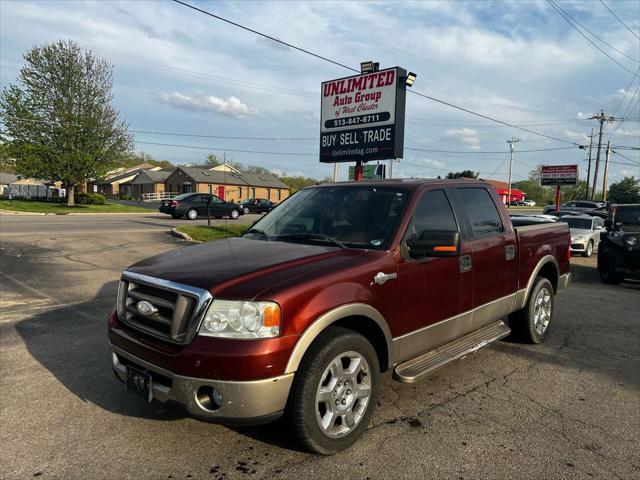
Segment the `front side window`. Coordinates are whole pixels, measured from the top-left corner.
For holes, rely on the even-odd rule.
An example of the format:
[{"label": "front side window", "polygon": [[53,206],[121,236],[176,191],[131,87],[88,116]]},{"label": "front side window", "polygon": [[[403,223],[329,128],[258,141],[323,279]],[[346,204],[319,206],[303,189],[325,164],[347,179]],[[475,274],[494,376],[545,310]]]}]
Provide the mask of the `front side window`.
[{"label": "front side window", "polygon": [[458,227],[450,204],[443,190],[437,190],[423,193],[417,203],[413,217],[405,236],[405,240],[412,239],[428,239],[429,231],[439,230],[440,231],[458,231]]},{"label": "front side window", "polygon": [[494,235],[501,233],[504,231],[501,219],[497,209],[488,191],[482,188],[461,188],[458,191],[470,221],[473,234],[474,237],[480,237]]},{"label": "front side window", "polygon": [[246,236],[250,238],[309,243],[338,241],[351,248],[386,249],[390,241],[408,197],[408,190],[390,187],[354,186],[336,186],[311,188],[302,190],[291,197],[256,223]]}]

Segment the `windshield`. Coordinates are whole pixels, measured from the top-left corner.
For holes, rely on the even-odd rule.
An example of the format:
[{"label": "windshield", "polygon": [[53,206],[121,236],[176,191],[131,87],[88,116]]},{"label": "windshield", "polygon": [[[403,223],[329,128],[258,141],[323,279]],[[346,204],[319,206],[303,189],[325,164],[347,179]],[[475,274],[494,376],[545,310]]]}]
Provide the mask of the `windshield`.
[{"label": "windshield", "polygon": [[558,220],[562,222],[568,223],[570,229],[591,229],[592,223],[592,219],[578,218],[567,217],[563,217]]},{"label": "windshield", "polygon": [[245,236],[249,238],[312,243],[321,242],[355,248],[386,249],[408,196],[408,190],[394,188],[350,185],[344,186],[313,188],[302,190],[294,195],[256,223]]},{"label": "windshield", "polygon": [[627,225],[640,225],[640,206],[635,206],[631,207],[626,207],[618,208],[616,215],[616,223]]}]

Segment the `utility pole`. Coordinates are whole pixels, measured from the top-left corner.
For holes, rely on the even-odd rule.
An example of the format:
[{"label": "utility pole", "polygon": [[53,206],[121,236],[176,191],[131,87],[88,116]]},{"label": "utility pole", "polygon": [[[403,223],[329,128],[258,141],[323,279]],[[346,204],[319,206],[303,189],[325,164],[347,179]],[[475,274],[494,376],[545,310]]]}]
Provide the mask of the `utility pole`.
[{"label": "utility pole", "polygon": [[591,175],[591,167],[592,155],[593,133],[593,127],[591,130],[589,149],[588,156],[588,167],[587,180],[587,184],[586,199],[589,199],[589,187]]},{"label": "utility pole", "polygon": [[604,168],[603,189],[603,202],[606,202],[607,196],[607,185],[608,169],[611,150],[611,141],[609,140],[607,144],[605,164]]},{"label": "utility pole", "polygon": [[395,159],[390,159],[389,164],[389,177],[387,178],[392,179],[393,177],[393,167]]},{"label": "utility pole", "polygon": [[338,176],[339,172],[338,167],[338,162],[334,163],[333,178],[333,182],[338,182]]},{"label": "utility pole", "polygon": [[593,183],[593,187],[591,193],[591,200],[595,199],[599,166],[601,155],[602,144],[603,128],[605,122],[612,122],[616,119],[612,116],[608,117],[605,115],[603,109],[599,114],[589,118],[592,119],[596,119],[600,123],[599,132],[598,148],[597,153],[594,175]]},{"label": "utility pole", "polygon": [[511,138],[513,139],[505,141],[509,144],[510,152],[509,174],[508,179],[508,191],[507,208],[509,208],[511,203],[511,196],[512,166],[513,160],[514,144],[521,140],[514,137]]}]

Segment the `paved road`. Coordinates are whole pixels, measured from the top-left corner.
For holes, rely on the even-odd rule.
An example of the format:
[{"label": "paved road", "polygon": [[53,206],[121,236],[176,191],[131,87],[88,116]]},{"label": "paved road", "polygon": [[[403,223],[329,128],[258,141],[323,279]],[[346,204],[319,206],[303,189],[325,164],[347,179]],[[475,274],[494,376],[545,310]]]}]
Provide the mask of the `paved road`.
[{"label": "paved road", "polygon": [[122,268],[149,255],[187,246],[166,233],[172,219],[144,216],[32,217],[0,216],[2,285],[0,323],[0,478],[15,479],[39,477],[45,479],[144,479],[197,478],[221,480],[256,478],[352,479],[423,478],[640,478],[640,341],[640,289],[639,285],[605,286],[598,281],[594,259],[573,259],[574,284],[557,299],[557,319],[548,342],[538,347],[502,341],[446,368],[420,384],[404,385],[393,382],[388,374],[383,379],[380,402],[370,429],[353,448],[330,458],[300,452],[281,423],[253,429],[233,429],[192,420],[159,404],[146,405],[124,391],[111,372],[105,332],[105,316],[114,305],[116,281]]}]

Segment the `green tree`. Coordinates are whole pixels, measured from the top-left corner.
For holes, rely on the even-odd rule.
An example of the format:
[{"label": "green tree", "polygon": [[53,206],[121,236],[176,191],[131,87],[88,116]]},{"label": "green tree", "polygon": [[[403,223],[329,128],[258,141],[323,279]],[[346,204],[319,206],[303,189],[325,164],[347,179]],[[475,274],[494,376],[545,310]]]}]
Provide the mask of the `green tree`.
[{"label": "green tree", "polygon": [[[299,190],[306,187],[320,183],[317,179],[301,176],[280,176],[280,180],[286,184],[291,188],[291,193],[294,193]],[[326,181],[321,182],[326,184]],[[332,181],[331,179],[328,181]]]},{"label": "green tree", "polygon": [[448,179],[469,178],[478,178],[479,174],[479,172],[474,172],[470,170],[463,170],[465,171],[455,172],[449,172],[446,176],[445,178]]},{"label": "green tree", "polygon": [[609,188],[609,200],[613,203],[640,203],[640,180],[637,180],[633,177],[624,177],[621,181],[611,184]]},{"label": "green tree", "polygon": [[222,164],[222,162],[220,162],[215,154],[208,154],[206,158],[206,163],[212,168],[218,166]]},{"label": "green tree", "polygon": [[151,155],[145,152],[134,152],[136,153],[131,153],[124,156],[124,159],[119,162],[119,166],[123,167],[128,168],[134,167],[143,163],[147,163],[165,169],[175,168],[174,164],[167,160],[157,160]]},{"label": "green tree", "polygon": [[0,172],[7,173],[16,173],[15,163],[15,159],[11,158],[9,155],[8,145],[4,144],[0,144]]},{"label": "green tree", "polygon": [[21,69],[16,83],[8,85],[0,96],[0,118],[3,124],[0,134],[0,140],[8,146],[9,153],[15,160],[15,167],[18,173],[24,176],[62,182],[68,192],[68,205],[73,207],[75,188],[88,180],[101,177],[107,171],[117,165],[132,148],[132,138],[112,104],[113,66],[89,51],[83,50],[73,41],[60,41],[35,47],[24,55],[25,64]]}]

